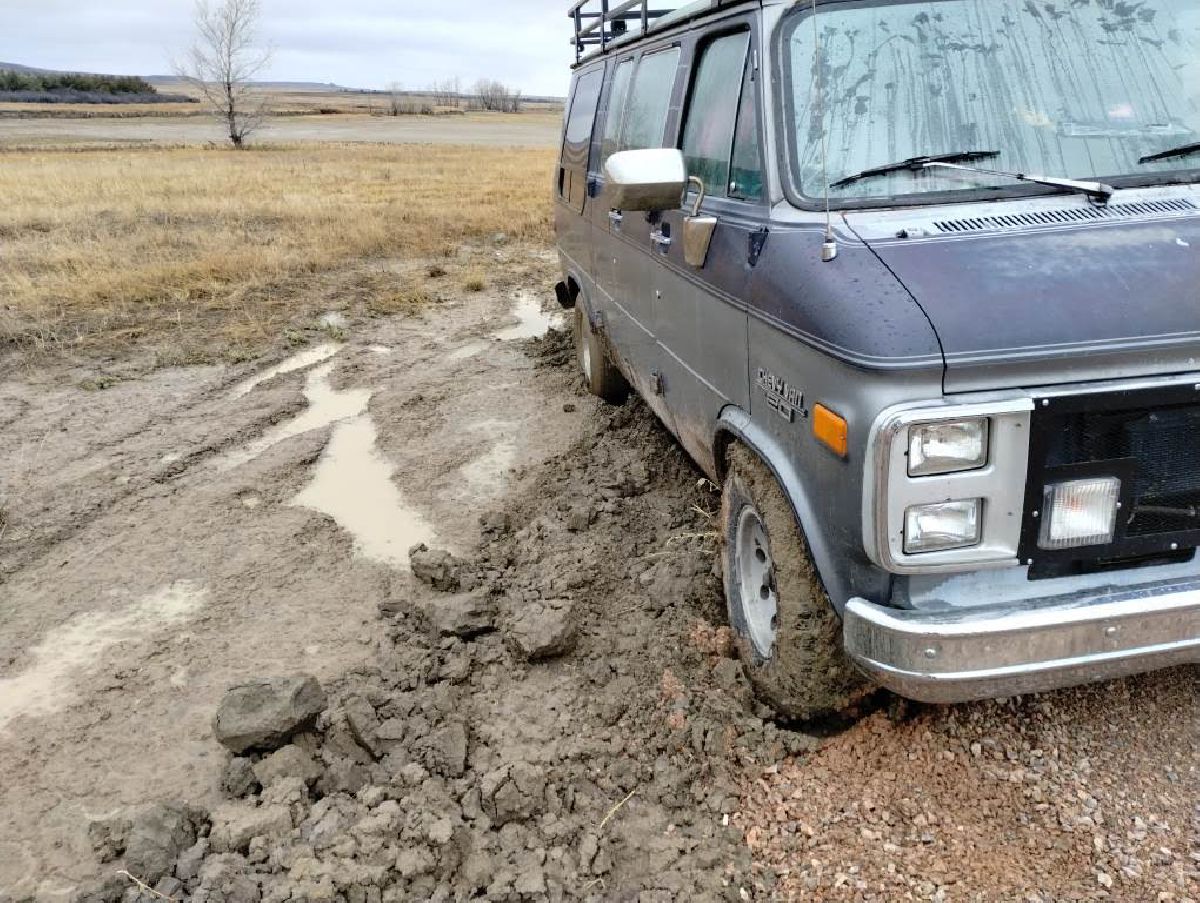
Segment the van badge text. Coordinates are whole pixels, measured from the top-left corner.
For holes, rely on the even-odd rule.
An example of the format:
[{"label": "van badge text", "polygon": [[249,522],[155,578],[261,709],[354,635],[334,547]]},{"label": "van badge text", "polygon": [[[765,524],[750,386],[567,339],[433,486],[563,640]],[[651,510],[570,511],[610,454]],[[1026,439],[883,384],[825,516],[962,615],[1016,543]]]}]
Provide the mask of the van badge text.
[{"label": "van badge text", "polygon": [[803,394],[800,390],[790,385],[783,379],[776,376],[765,368],[759,368],[757,372],[756,384],[763,392],[766,397],[768,406],[782,417],[790,422],[794,422],[798,411],[802,414]]}]

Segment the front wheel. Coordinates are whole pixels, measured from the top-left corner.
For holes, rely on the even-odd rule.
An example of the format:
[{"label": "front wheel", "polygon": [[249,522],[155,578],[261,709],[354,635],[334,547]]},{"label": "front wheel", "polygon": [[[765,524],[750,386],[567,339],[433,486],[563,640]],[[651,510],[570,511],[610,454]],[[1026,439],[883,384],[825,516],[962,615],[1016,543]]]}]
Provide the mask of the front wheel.
[{"label": "front wheel", "polygon": [[760,696],[783,716],[805,720],[845,711],[867,693],[869,686],[844,653],[840,621],[825,592],[790,504],[770,469],[742,444],[731,447],[728,475],[723,489],[722,520],[724,578],[730,623],[745,670]]},{"label": "front wheel", "polygon": [[586,386],[592,394],[612,404],[621,404],[626,400],[629,390],[628,383],[618,369],[612,364],[602,343],[594,331],[582,304],[577,303],[575,310],[575,334],[577,358]]}]

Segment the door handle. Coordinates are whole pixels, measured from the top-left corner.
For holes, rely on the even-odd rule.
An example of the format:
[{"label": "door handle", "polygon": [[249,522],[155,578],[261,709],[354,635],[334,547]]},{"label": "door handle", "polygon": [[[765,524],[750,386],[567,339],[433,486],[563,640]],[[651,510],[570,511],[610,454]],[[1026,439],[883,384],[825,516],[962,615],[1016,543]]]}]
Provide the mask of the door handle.
[{"label": "door handle", "polygon": [[664,251],[664,252],[670,248],[672,240],[661,228],[651,232],[650,237],[654,244]]},{"label": "door handle", "polygon": [[623,221],[623,213],[619,210],[609,210],[608,217],[611,223],[615,226],[619,226]]}]

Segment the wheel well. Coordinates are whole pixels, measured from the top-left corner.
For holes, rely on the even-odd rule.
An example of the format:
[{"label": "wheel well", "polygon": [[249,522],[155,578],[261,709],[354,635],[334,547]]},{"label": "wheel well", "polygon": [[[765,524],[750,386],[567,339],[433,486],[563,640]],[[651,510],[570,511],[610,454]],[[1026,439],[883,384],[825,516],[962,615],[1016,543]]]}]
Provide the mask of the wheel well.
[{"label": "wheel well", "polygon": [[836,609],[840,612],[851,595],[848,572],[839,566],[839,551],[826,533],[821,530],[821,524],[795,464],[765,430],[755,427],[748,413],[732,405],[723,410],[714,441],[714,457],[720,480],[723,484],[728,475],[730,450],[735,443],[743,445],[770,469],[790,502],[799,528],[806,540],[818,574]]},{"label": "wheel well", "polygon": [[734,433],[727,429],[722,428],[717,431],[714,441],[713,450],[713,458],[716,468],[717,482],[723,483],[728,472],[729,462],[729,453],[731,448],[740,441]]}]

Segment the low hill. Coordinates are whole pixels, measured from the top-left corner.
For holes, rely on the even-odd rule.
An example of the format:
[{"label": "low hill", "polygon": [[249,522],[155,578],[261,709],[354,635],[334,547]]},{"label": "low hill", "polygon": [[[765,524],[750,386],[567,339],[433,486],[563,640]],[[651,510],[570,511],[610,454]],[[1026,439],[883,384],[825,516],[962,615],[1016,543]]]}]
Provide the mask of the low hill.
[{"label": "low hill", "polygon": [[[333,83],[321,83],[301,81],[270,81],[254,80],[249,83],[255,88],[266,91],[275,91],[317,93],[340,93],[352,90]],[[187,80],[176,75],[154,75],[146,77],[148,81],[160,86],[184,86]]]}]

